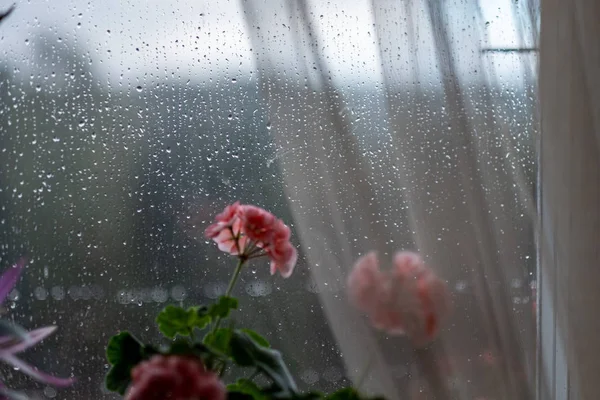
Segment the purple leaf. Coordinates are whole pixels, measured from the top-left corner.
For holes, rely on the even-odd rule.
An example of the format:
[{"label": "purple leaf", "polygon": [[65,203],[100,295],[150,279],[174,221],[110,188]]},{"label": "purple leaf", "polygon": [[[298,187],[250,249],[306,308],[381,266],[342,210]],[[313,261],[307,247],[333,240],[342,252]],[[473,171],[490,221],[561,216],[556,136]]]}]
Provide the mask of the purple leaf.
[{"label": "purple leaf", "polygon": [[50,335],[56,330],[57,326],[49,326],[36,329],[30,332],[26,333],[25,338],[20,340],[14,337],[6,336],[0,337],[0,358],[7,354],[15,354],[23,351],[38,343]]},{"label": "purple leaf", "polygon": [[7,295],[11,292],[15,285],[21,273],[27,262],[26,258],[21,258],[17,263],[3,273],[0,277],[0,304],[4,301]]},{"label": "purple leaf", "polygon": [[18,325],[4,320],[0,320],[0,344],[11,342],[15,343],[21,341],[29,341],[29,333],[23,328]]},{"label": "purple leaf", "polygon": [[0,356],[0,358],[17,368],[22,372],[28,375],[38,381],[47,384],[54,386],[60,387],[64,387],[72,385],[75,381],[75,378],[61,378],[50,375],[41,371],[13,355],[9,354]]}]

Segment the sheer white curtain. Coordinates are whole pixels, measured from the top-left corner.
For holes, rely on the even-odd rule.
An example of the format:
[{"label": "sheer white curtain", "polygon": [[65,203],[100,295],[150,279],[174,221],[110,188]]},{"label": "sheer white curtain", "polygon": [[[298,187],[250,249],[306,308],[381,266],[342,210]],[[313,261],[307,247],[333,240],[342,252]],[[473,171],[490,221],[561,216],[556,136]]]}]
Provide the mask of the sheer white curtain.
[{"label": "sheer white curtain", "polygon": [[600,368],[600,344],[597,333],[600,327],[596,309],[600,301],[600,294],[598,290],[600,257],[600,159],[600,81],[598,75],[600,68],[600,53],[596,41],[600,33],[600,5],[594,1],[579,0],[570,2],[543,0],[542,7],[540,78],[540,92],[543,135],[541,143],[540,166],[540,210],[541,218],[540,241],[541,310],[540,317],[540,373],[538,398],[556,400],[577,399],[586,400],[597,399],[600,393],[597,372]]},{"label": "sheer white curtain", "polygon": [[[321,299],[351,376],[357,377],[372,353],[377,360],[366,386],[369,390],[395,398],[462,398],[529,399],[533,397],[535,334],[530,285],[534,262],[534,165],[537,130],[534,89],[535,51],[523,52],[523,47],[535,48],[535,7],[529,2],[518,4],[498,1],[499,20],[487,21],[490,8],[474,0],[444,5],[437,1],[310,2],[258,1],[242,1],[261,81],[262,94],[269,111],[271,132],[280,149],[279,161],[284,172],[286,191],[314,279],[323,291]],[[438,342],[429,349],[414,352],[404,339],[380,336],[348,306],[342,288],[355,258],[374,248],[388,261],[395,250],[404,248],[420,250],[454,291],[455,314]],[[489,54],[487,25],[505,23],[508,18],[520,29],[514,53]],[[348,29],[333,28],[347,22]],[[348,79],[347,68],[357,75]]]}]

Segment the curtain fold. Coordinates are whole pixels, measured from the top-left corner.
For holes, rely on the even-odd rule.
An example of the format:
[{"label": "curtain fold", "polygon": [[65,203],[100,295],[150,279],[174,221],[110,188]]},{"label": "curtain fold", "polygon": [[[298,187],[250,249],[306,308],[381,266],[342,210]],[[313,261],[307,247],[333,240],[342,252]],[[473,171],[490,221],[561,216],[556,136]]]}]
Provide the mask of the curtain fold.
[{"label": "curtain fold", "polygon": [[[518,261],[520,254],[507,254],[503,250],[519,247],[518,238],[526,239],[531,230],[499,237],[499,230],[515,230],[497,215],[506,211],[498,207],[508,205],[485,196],[485,188],[493,185],[495,181],[505,184],[514,182],[514,176],[496,172],[478,154],[495,154],[505,147],[506,135],[497,132],[502,125],[494,121],[490,89],[481,73],[470,74],[471,86],[475,80],[480,93],[476,95],[468,94],[471,105],[466,99],[454,57],[457,51],[453,49],[448,30],[449,23],[439,2],[431,1],[410,5],[404,10],[392,2],[373,2],[373,8],[381,46],[390,50],[403,33],[402,27],[398,27],[392,22],[400,20],[403,12],[409,11],[406,20],[409,42],[406,54],[417,54],[421,52],[415,42],[411,21],[427,20],[423,17],[412,14],[426,11],[433,28],[423,34],[433,45],[428,56],[437,61],[439,81],[443,88],[444,95],[427,94],[420,83],[418,58],[415,62],[413,83],[394,81],[398,67],[393,57],[383,58],[385,86],[390,110],[391,131],[396,135],[397,147],[405,152],[398,157],[410,161],[404,164],[405,169],[413,170],[405,173],[414,176],[421,176],[431,172],[439,178],[443,173],[443,185],[430,182],[410,188],[405,195],[409,198],[414,219],[418,221],[416,229],[425,232],[436,232],[449,222],[464,238],[463,254],[457,254],[453,245],[446,247],[434,238],[422,233],[419,246],[441,270],[444,277],[455,278],[463,272],[456,268],[444,268],[447,264],[469,266],[466,276],[473,284],[477,301],[465,307],[479,314],[481,327],[486,331],[480,338],[494,352],[505,355],[501,367],[502,375],[495,388],[502,398],[531,398],[530,386],[534,375],[530,370],[528,379],[517,378],[517,365],[523,375],[527,348],[529,363],[533,364],[533,350],[534,325],[530,314],[528,321],[519,321],[512,312],[512,300],[507,283],[518,276],[522,269]],[[428,97],[442,102],[449,115],[441,117],[453,130],[447,133],[442,128],[436,133],[428,132],[432,117],[419,118],[419,105],[409,110],[414,118],[401,111],[405,107],[402,97],[394,94],[405,93],[407,87],[416,94],[413,104],[420,104]],[[452,173],[436,170],[430,172],[431,165],[425,162],[429,154],[440,150],[438,143],[445,140],[455,153],[455,162],[451,163]],[[436,204],[440,211],[435,215],[417,199],[433,189],[441,191]],[[520,186],[513,184],[509,193],[513,195],[521,190],[526,194],[527,206],[532,207],[531,188],[523,187],[523,181]],[[454,333],[446,336],[446,342],[453,344],[467,333],[457,328]],[[477,2],[472,2],[464,11],[477,20]],[[484,71],[480,56],[475,56],[470,62],[476,66],[475,71]],[[479,120],[472,112],[475,105],[484,110]],[[502,146],[481,147],[500,138]],[[519,322],[528,324],[526,331],[516,329]],[[454,220],[447,214],[449,209],[461,217]],[[476,381],[483,382],[486,377],[480,376]],[[513,212],[523,208],[518,203]],[[412,130],[405,129],[408,120]],[[455,230],[448,238],[457,237]],[[415,132],[423,137],[415,138]],[[532,219],[531,209],[528,214]]]},{"label": "curtain fold", "polygon": [[[358,378],[373,356],[375,360],[370,376],[376,376],[377,380],[367,379],[364,388],[391,398],[399,398],[400,394],[393,380],[386,370],[387,365],[378,346],[377,339],[347,302],[342,290],[348,269],[359,254],[359,249],[368,250],[367,236],[391,237],[391,233],[377,211],[376,197],[361,162],[355,140],[351,135],[335,90],[327,81],[320,54],[316,52],[305,3],[297,3],[297,7],[289,8],[286,2],[274,3],[273,14],[265,15],[257,4],[242,2],[253,46],[257,54],[257,66],[261,74],[261,87],[269,114],[270,129],[277,145],[286,156],[279,159],[285,178],[286,195],[290,198],[294,224],[307,255],[312,275],[321,293],[321,300],[332,331],[341,348],[353,350],[342,353],[350,375]],[[281,71],[277,60],[295,60],[296,79],[283,79],[277,76]],[[318,72],[310,72],[307,59],[315,64]],[[285,45],[274,46],[269,42],[275,37]],[[350,216],[348,211],[353,209],[376,212],[361,212]]]},{"label": "curtain fold", "polygon": [[[484,23],[479,2],[470,1],[453,10],[436,1],[372,1],[367,8],[372,21],[356,28],[374,32],[370,45],[378,58],[371,82],[343,82],[328,50],[336,46],[335,35],[328,30],[327,19],[348,17],[342,4],[326,6],[306,1],[296,2],[243,0],[242,4],[258,69],[263,98],[270,117],[270,131],[282,155],[277,159],[282,169],[290,205],[313,278],[322,289],[321,300],[350,376],[357,377],[372,353],[377,361],[364,388],[394,398],[464,398],[531,399],[533,391],[535,350],[535,322],[531,311],[534,256],[533,230],[535,210],[533,198],[536,123],[532,91],[531,56],[517,60],[522,71],[510,80],[494,75],[493,63],[484,62]],[[374,332],[348,305],[343,292],[344,283],[355,258],[374,248],[386,261],[398,249],[418,249],[454,290],[455,315],[439,341],[429,349],[413,351],[404,338],[388,338]],[[360,85],[369,85],[370,95],[365,95]],[[515,101],[524,108],[515,112]]]},{"label": "curtain fold", "polygon": [[600,390],[596,374],[600,366],[600,343],[596,337],[600,324],[595,314],[595,305],[600,302],[598,283],[600,279],[598,243],[600,239],[600,149],[598,145],[600,105],[597,71],[600,67],[600,53],[595,42],[600,32],[600,8],[596,2],[584,1],[563,2],[554,0],[543,0],[542,5],[542,25],[540,42],[540,90],[542,134],[540,156],[540,296],[539,367],[538,399],[563,400],[571,399],[586,400],[596,399]]}]

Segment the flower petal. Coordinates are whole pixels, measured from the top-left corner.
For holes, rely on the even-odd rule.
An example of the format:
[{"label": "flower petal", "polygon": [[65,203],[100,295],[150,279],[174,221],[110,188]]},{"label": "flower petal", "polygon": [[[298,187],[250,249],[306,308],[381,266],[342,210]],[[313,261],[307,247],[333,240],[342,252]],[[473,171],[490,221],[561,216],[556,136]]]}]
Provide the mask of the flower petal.
[{"label": "flower petal", "polygon": [[53,333],[57,328],[56,326],[49,326],[37,329],[27,333],[25,340],[21,340],[16,342],[12,341],[5,342],[4,339],[6,337],[0,338],[0,358],[5,354],[15,354],[23,351],[33,346],[41,341]]},{"label": "flower petal", "polygon": [[288,261],[282,266],[279,269],[280,273],[283,278],[289,278],[292,274],[294,270],[297,260],[298,255],[296,249],[292,247],[292,255]]},{"label": "flower petal", "polygon": [[374,310],[375,306],[381,302],[385,293],[382,289],[385,278],[379,268],[379,261],[376,252],[372,251],[357,259],[347,280],[347,290],[350,301],[356,308],[363,312],[370,312]]},{"label": "flower petal", "polygon": [[278,220],[273,214],[259,207],[251,205],[244,205],[240,207],[238,212],[239,218],[242,222],[241,229],[242,233],[248,237],[251,241],[264,243],[262,244],[267,245],[273,240]]},{"label": "flower petal", "polygon": [[25,266],[27,261],[25,258],[21,258],[17,263],[3,273],[0,277],[0,304],[4,301],[7,295],[11,292],[20,276],[22,271]]},{"label": "flower petal", "polygon": [[37,368],[27,363],[22,360],[11,354],[7,354],[0,357],[5,361],[29,376],[40,382],[54,386],[63,387],[70,386],[75,382],[75,378],[61,378],[53,376],[38,370]]}]

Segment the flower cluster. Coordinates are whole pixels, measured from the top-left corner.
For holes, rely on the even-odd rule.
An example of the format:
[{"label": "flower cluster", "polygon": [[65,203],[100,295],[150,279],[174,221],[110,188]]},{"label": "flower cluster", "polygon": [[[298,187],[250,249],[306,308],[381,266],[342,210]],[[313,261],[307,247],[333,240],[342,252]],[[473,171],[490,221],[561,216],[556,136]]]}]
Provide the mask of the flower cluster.
[{"label": "flower cluster", "polygon": [[224,211],[216,216],[216,222],[208,227],[205,231],[205,237],[215,240],[220,250],[239,257],[243,260],[267,255],[271,261],[270,266],[272,275],[277,271],[285,278],[291,276],[297,260],[297,251],[290,242],[290,228],[282,221],[266,210],[252,205],[243,205],[238,202],[226,207]]},{"label": "flower cluster", "polygon": [[206,399],[211,400],[226,400],[226,390],[224,385],[216,374],[206,370],[203,364],[198,360],[193,358],[173,355],[169,356],[161,355],[155,355],[150,359],[139,364],[131,371],[132,383],[126,395],[126,400]]},{"label": "flower cluster", "polygon": [[[221,324],[238,306],[238,299],[231,297],[237,280],[245,265],[253,259],[264,256],[270,259],[271,273],[279,272],[285,279],[292,274],[297,258],[297,252],[290,242],[290,228],[268,211],[252,205],[243,205],[238,202],[226,207],[203,234],[214,241],[220,250],[238,258],[238,265],[233,271],[226,293],[211,304],[186,307],[169,305],[159,313],[156,319],[160,332],[171,341],[169,346],[157,346],[143,343],[127,331],[121,332],[110,339],[107,349],[107,358],[111,367],[106,377],[107,389],[125,395],[125,400],[255,400],[276,398],[280,400],[370,400],[353,387],[343,388],[330,395],[317,392],[300,393],[294,379],[279,352],[270,346],[268,340],[252,330],[234,328],[232,324]],[[382,273],[375,253],[370,253],[358,260],[349,278],[348,285],[351,299],[357,307],[368,314],[376,327],[391,333],[407,334],[417,346],[429,343],[439,331],[442,318],[448,313],[449,294],[443,282],[433,274],[416,253],[400,252],[395,255],[393,270]],[[231,370],[230,366],[248,370],[247,376],[225,386],[222,379]],[[261,376],[267,384],[253,380]]]},{"label": "flower cluster", "polygon": [[356,263],[348,279],[348,290],[350,299],[358,309],[368,314],[373,325],[377,328],[385,331],[390,334],[406,334],[416,346],[422,346],[432,341],[440,330],[441,322],[447,315],[450,310],[449,292],[444,282],[437,277],[425,264],[420,256],[412,252],[405,251],[396,253],[393,260],[393,268],[385,273],[379,269],[379,261],[375,252],[371,252],[360,258]]}]

